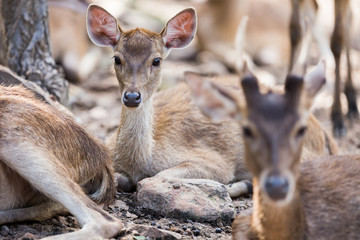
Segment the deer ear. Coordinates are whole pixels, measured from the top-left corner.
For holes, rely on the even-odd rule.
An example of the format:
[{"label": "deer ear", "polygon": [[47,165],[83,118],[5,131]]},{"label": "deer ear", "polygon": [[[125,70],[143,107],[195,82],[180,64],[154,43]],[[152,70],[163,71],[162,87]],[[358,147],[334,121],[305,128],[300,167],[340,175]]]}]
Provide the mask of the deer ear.
[{"label": "deer ear", "polygon": [[188,46],[191,42],[195,35],[197,26],[197,21],[196,10],[193,8],[187,8],[179,13],[171,19],[168,22],[161,32],[161,33],[166,49],[177,48],[183,48]]},{"label": "deer ear", "polygon": [[93,4],[88,7],[87,14],[87,30],[89,37],[93,43],[99,46],[108,46],[115,47],[120,37],[121,31],[118,25],[116,18],[114,17],[104,9],[99,6]]},{"label": "deer ear", "polygon": [[198,74],[190,72],[185,72],[185,78],[191,90],[195,100],[195,103],[200,109],[204,114],[215,121],[222,120],[229,117],[236,118],[241,115],[240,114],[239,108],[237,103],[237,99],[232,92],[228,89],[211,82],[204,77]]},{"label": "deer ear", "polygon": [[311,108],[310,107],[314,98],[326,81],[326,76],[325,78],[326,72],[326,65],[324,60],[322,60],[316,67],[315,69],[304,76],[304,95],[305,93],[304,100],[307,108]]}]

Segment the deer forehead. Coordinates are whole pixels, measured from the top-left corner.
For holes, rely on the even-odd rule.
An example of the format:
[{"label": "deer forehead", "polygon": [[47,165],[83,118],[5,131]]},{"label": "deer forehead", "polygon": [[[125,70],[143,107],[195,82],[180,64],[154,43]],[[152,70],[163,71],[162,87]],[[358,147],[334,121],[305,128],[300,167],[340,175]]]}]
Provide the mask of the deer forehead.
[{"label": "deer forehead", "polygon": [[124,33],[120,39],[118,44],[116,48],[116,51],[122,54],[126,58],[133,60],[139,59],[144,61],[144,57],[148,56],[158,53],[161,57],[163,44],[161,36],[159,34],[143,29],[138,28]]},{"label": "deer forehead", "polygon": [[259,131],[266,135],[288,134],[292,129],[300,118],[296,107],[289,104],[285,95],[281,95],[272,93],[268,93],[268,94],[260,96],[256,104],[249,109],[248,110],[248,116],[249,120],[255,124]]}]

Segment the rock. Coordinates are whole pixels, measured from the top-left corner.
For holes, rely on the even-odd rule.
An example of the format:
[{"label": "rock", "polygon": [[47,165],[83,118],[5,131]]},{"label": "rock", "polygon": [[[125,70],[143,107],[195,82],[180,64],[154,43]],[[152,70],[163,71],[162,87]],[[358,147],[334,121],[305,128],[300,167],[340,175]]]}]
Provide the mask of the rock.
[{"label": "rock", "polygon": [[129,206],[124,202],[125,201],[119,200],[118,199],[114,201],[114,203],[109,205],[108,207],[114,210],[115,208],[118,211],[127,211],[129,210]]},{"label": "rock", "polygon": [[144,210],[158,216],[175,218],[184,220],[188,219],[200,222],[208,222],[213,224],[230,225],[231,221],[234,217],[234,208],[230,197],[224,185],[214,181],[202,179],[165,179],[158,177],[154,177],[145,179],[139,182],[137,186],[136,201],[138,206]]},{"label": "rock", "polygon": [[37,239],[34,235],[30,233],[27,233],[23,235],[20,239],[21,240],[32,240]]},{"label": "rock", "polygon": [[132,233],[136,232],[141,236],[145,237],[145,239],[156,239],[173,240],[177,240],[182,238],[181,234],[165,230],[161,229],[157,227],[142,225],[141,225],[136,224],[128,226],[129,231],[130,230],[134,232]]},{"label": "rock", "polygon": [[0,235],[5,236],[9,235],[10,233],[10,232],[9,228],[5,225],[4,224],[1,228],[0,233]]}]

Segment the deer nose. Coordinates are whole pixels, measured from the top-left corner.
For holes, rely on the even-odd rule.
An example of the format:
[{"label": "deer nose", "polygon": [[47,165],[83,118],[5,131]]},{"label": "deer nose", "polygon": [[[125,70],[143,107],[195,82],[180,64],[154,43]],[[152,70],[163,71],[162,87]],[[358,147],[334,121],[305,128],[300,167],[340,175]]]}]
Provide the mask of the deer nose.
[{"label": "deer nose", "polygon": [[141,101],[141,96],[140,92],[125,92],[123,97],[123,101],[125,105],[125,106],[130,107],[138,107],[140,105]]},{"label": "deer nose", "polygon": [[289,184],[288,180],[284,177],[280,175],[270,175],[266,178],[265,183],[265,189],[268,195],[271,199],[275,201],[280,200],[284,200],[286,197],[289,190]]}]

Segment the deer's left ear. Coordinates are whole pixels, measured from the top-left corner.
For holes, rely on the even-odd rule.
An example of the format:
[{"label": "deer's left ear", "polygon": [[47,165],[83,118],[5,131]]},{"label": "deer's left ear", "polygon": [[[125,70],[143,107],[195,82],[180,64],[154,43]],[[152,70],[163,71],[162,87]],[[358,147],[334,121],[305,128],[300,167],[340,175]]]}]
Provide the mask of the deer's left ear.
[{"label": "deer's left ear", "polygon": [[94,4],[90,4],[88,8],[87,13],[87,30],[89,37],[93,43],[99,46],[106,47],[111,47],[115,48],[116,45],[119,39],[121,34],[121,30],[118,25],[116,18],[111,15],[111,14],[101,7]]},{"label": "deer's left ear", "polygon": [[314,98],[326,81],[326,76],[325,78],[326,72],[326,65],[324,60],[323,60],[318,63],[318,64],[314,70],[304,76],[304,95],[303,100],[307,108],[311,108],[310,107]]},{"label": "deer's left ear", "polygon": [[186,47],[190,44],[194,37],[196,33],[197,25],[197,19],[196,10],[193,8],[187,8],[176,15],[171,19],[168,22],[161,32],[162,37],[166,48],[168,50],[172,48],[182,48]]}]

